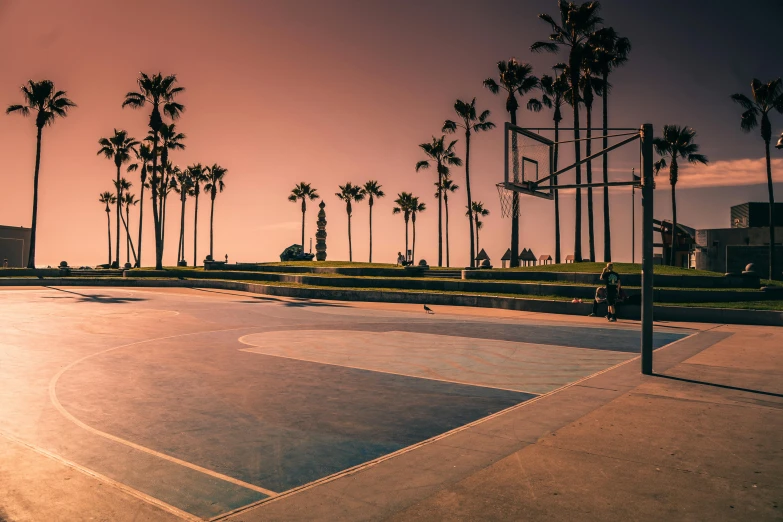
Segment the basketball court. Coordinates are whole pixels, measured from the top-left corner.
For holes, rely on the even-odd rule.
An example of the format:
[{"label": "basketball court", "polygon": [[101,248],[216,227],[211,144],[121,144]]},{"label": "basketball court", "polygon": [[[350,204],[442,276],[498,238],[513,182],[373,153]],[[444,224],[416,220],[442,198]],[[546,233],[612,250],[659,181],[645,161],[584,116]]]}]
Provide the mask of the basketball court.
[{"label": "basketball court", "polygon": [[[639,358],[640,324],[505,311],[434,307],[435,315],[426,315],[419,305],[359,304],[264,297],[226,290],[41,287],[0,291],[0,382],[0,441],[8,452],[34,453],[67,468],[98,479],[103,484],[180,519],[214,519],[297,492],[379,462],[385,462],[515,408],[525,407],[591,376]],[[655,326],[652,344],[656,349],[689,337],[694,329]]]}]

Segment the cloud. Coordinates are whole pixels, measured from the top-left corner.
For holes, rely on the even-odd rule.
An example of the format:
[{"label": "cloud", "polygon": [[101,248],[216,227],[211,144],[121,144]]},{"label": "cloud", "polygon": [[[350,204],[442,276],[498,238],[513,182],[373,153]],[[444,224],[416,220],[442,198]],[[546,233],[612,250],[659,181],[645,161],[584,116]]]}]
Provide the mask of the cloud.
[{"label": "cloud", "polygon": [[[726,160],[711,162],[707,165],[698,164],[694,165],[688,164],[681,168],[677,187],[690,188],[732,186],[740,186],[766,184],[766,161],[763,157],[758,159],[744,159]],[[772,174],[774,183],[783,183],[783,158],[772,158]],[[658,177],[659,184],[668,180],[668,171],[662,171]],[[770,154],[778,152],[773,149]]]}]

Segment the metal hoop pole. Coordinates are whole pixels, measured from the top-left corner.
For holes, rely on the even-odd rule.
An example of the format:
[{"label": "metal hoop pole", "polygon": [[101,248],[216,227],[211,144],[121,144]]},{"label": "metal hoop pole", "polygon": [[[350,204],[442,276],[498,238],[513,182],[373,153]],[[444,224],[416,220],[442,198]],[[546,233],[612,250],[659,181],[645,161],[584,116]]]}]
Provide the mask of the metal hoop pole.
[{"label": "metal hoop pole", "polygon": [[641,131],[642,195],[643,218],[642,227],[642,305],[641,316],[642,328],[641,351],[641,373],[650,376],[653,372],[653,193],[653,129],[652,124],[643,124]]}]

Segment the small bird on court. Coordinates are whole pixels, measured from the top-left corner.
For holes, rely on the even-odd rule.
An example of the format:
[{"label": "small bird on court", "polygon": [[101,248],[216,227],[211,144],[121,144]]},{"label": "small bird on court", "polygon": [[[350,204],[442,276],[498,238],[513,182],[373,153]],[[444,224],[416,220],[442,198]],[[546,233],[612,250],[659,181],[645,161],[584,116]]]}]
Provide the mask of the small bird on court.
[{"label": "small bird on court", "polygon": [[434,313],[425,303],[424,305],[424,309],[427,314],[434,314]]}]

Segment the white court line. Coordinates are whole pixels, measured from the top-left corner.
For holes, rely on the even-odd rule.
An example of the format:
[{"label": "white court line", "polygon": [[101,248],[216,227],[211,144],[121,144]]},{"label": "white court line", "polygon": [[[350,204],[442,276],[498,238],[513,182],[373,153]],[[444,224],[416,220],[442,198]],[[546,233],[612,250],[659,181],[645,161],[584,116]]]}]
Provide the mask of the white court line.
[{"label": "white court line", "polygon": [[162,337],[134,342],[106,349],[83,357],[69,364],[60,370],[51,380],[49,384],[49,392],[50,400],[54,406],[62,415],[75,424],[89,432],[140,451],[144,452],[219,479],[266,495],[270,497],[278,495],[275,492],[235,478],[214,471],[143,446],[99,430],[88,425],[78,419],[66,410],[57,398],[56,385],[61,375],[74,366],[90,358],[115,350],[145,343],[199,334],[232,331],[259,327],[245,327],[195,332]]},{"label": "white court line", "polygon": [[196,522],[204,520],[168,504],[153,497],[94,471],[30,443],[24,441],[0,430],[0,435],[13,442],[28,448],[46,457],[56,461],[64,465],[107,484],[131,496],[148,503],[185,520]]}]

